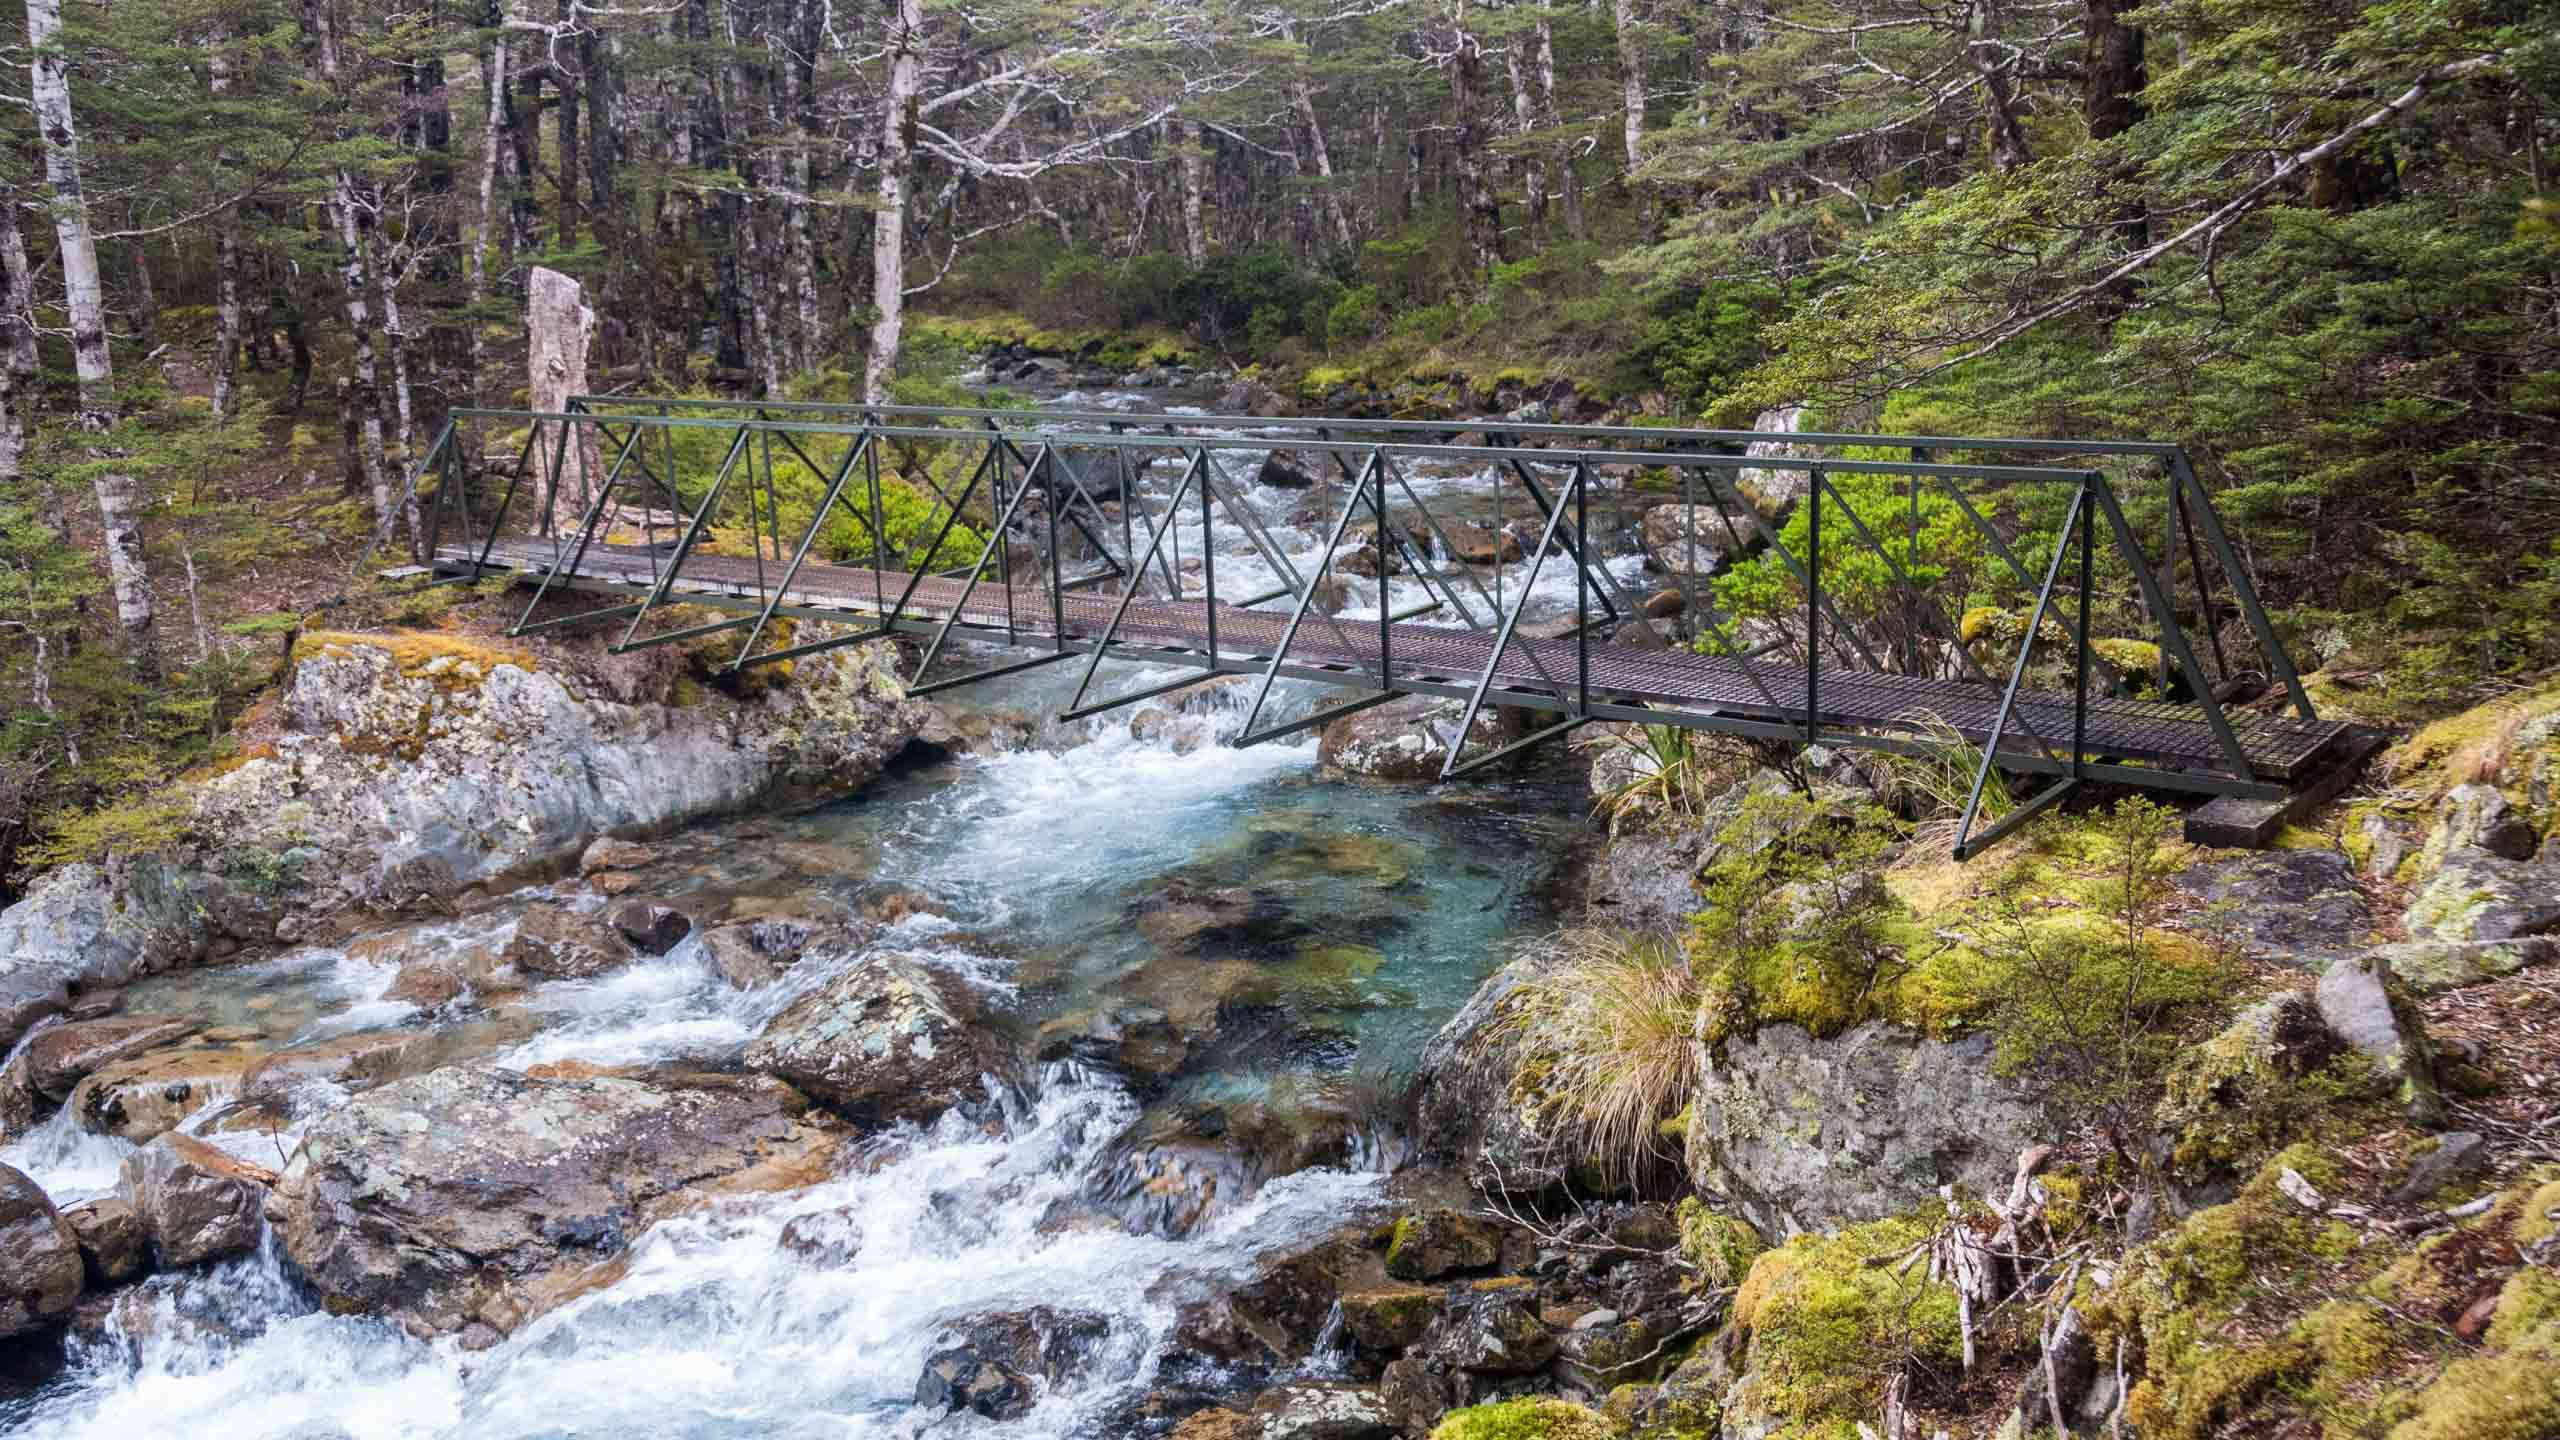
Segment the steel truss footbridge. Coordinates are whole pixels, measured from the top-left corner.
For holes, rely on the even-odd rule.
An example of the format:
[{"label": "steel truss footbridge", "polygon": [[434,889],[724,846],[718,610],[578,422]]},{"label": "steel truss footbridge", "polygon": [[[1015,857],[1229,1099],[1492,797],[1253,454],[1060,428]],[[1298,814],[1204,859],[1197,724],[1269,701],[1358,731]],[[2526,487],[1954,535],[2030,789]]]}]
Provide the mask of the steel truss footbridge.
[{"label": "steel truss footbridge", "polygon": [[[2288,809],[2336,787],[2370,748],[2365,732],[2318,716],[2188,455],[2176,444],[1455,422],[1302,419],[582,396],[560,412],[456,409],[412,474],[403,502],[417,562],[393,573],[440,585],[507,575],[532,593],[510,633],[618,622],[617,651],[736,632],[733,671],[900,633],[922,638],[916,694],[1081,660],[1068,719],[1134,703],[1199,679],[1095,694],[1105,657],[1257,678],[1240,746],[1266,742],[1405,694],[1463,701],[1444,779],[1600,720],[1944,757],[1952,734],[1978,755],[1957,852],[1968,856],[2087,784],[2206,794],[2233,820],[2207,838],[2261,838]],[[1275,450],[1292,456],[1307,501],[1288,536],[1245,500],[1246,470]],[[1263,724],[1274,683],[1285,676],[1360,693],[1299,718]],[[1654,580],[1621,575],[1600,536],[1625,533],[1634,502],[1683,508],[1633,528]],[[1508,744],[1467,745],[1485,705],[1544,713],[1544,724]],[[1994,769],[2040,778],[2027,798],[1985,826],[1980,799]],[[1034,653],[953,674],[954,639],[988,640]],[[1736,604],[1706,576],[1758,556],[1756,599]],[[676,605],[729,612],[664,629]],[[1345,604],[1352,575],[1379,592],[1374,607]],[[1530,621],[1533,596],[1557,610],[1569,579],[1570,612]],[[2274,713],[2232,702],[2263,691]]]}]

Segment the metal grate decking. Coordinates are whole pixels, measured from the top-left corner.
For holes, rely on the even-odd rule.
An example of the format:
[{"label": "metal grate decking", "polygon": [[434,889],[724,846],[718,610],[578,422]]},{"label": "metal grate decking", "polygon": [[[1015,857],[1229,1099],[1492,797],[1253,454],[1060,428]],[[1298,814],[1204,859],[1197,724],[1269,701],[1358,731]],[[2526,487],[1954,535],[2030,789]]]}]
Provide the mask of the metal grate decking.
[{"label": "metal grate decking", "polygon": [[[789,611],[894,618],[900,629],[933,629],[959,609],[955,627],[982,637],[1090,650],[1110,625],[1119,597],[1069,591],[1056,599],[1065,634],[1055,633],[1051,591],[938,577],[809,564],[779,601]],[[1667,711],[1742,716],[1804,726],[1808,676],[1801,665],[1702,656],[1682,651],[1594,643],[1587,647],[1590,695]],[[1984,684],[1825,666],[1819,678],[1819,728],[1890,733],[1940,721],[1979,745],[1993,730],[2001,693]],[[1182,656],[1215,672],[1259,671],[1282,646],[1286,614],[1216,605],[1214,654],[1209,653],[1212,617],[1202,601],[1131,600],[1108,646],[1115,657]],[[2202,708],[2093,696],[2087,708],[2087,751],[2154,766],[2223,770],[2228,766]],[[1384,627],[1392,688],[1436,694],[1471,685],[1493,655],[1495,640],[1483,632],[1405,622]],[[1381,628],[1374,619],[1332,623],[1311,616],[1289,645],[1283,674],[1377,687]],[[2282,783],[2300,779],[2349,728],[2340,722],[2229,713],[2256,780]],[[1492,673],[1501,702],[1559,709],[1552,683],[1573,691],[1580,657],[1574,640],[1515,637]],[[695,552],[666,590],[667,598],[748,611],[762,609],[771,580],[751,558]],[[646,592],[659,582],[665,557],[645,547],[596,545],[558,575],[554,586],[622,595]],[[2003,755],[2067,750],[2074,724],[2074,697],[2023,691],[1999,740]],[[475,547],[445,546],[435,552],[438,569],[459,574],[475,567],[532,578],[554,569],[556,552],[546,541],[500,539],[480,558]]]}]

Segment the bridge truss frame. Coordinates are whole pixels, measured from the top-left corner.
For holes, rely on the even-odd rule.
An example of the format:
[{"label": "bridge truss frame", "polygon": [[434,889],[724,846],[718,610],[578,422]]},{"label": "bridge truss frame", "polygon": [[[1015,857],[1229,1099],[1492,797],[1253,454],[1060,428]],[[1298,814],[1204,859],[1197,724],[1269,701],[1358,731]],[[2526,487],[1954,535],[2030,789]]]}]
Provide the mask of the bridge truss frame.
[{"label": "bridge truss frame", "polygon": [[[562,412],[460,408],[412,472],[401,507],[432,585],[513,573],[534,591],[509,633],[623,619],[615,652],[744,630],[730,672],[905,632],[927,640],[909,688],[920,695],[1086,657],[1066,719],[1094,715],[1197,682],[1189,676],[1116,695],[1091,695],[1106,654],[1259,678],[1239,744],[1266,743],[1411,692],[1463,701],[1441,776],[1464,774],[1600,719],[1675,725],[1761,739],[1933,755],[1933,742],[1893,732],[1912,718],[1825,707],[1825,679],[1841,689],[1950,660],[1997,705],[1967,728],[1978,753],[1956,849],[1969,857],[2089,782],[2277,800],[2292,790],[2254,757],[2178,618],[2180,559],[2221,680],[2232,677],[2204,555],[2210,551],[2267,669],[2303,722],[2319,719],[2187,454],[2175,444],[1570,426],[1505,422],[1360,421],[581,396]],[[1803,595],[1794,630],[1755,646],[1682,587],[1747,691],[1704,708],[1667,707],[1594,685],[1595,631],[1635,626],[1660,638],[1637,597],[1594,555],[1587,512],[1602,466],[1665,470],[1678,481],[1689,560],[1665,573],[1695,575],[1700,488],[1736,556],[1755,544],[1778,559]],[[1908,495],[1905,557],[1918,567],[1923,495],[1943,492],[2034,604],[2004,682],[1975,656],[1956,623],[1839,490],[1836,476],[1899,476]],[[2180,764],[2131,760],[2091,740],[2093,690],[2113,683],[2092,668],[2092,595],[2101,528],[2136,587],[2158,651],[2159,688],[2183,682],[2211,746]],[[1443,572],[1424,551],[1458,548],[1413,483],[1411,465],[1477,463],[1519,482],[1538,533],[1513,599],[1463,564]],[[1348,488],[1312,573],[1300,571],[1212,460],[1219,452],[1280,449],[1327,458]],[[1902,610],[1904,654],[1880,657],[1825,590],[1825,544],[1880,559]],[[2038,579],[1966,485],[2068,487],[2066,518]],[[1480,641],[1472,674],[1398,672],[1395,659],[1421,617],[1444,611]],[[941,507],[924,564],[894,571],[883,458]],[[2155,464],[2166,483],[2164,577],[2146,553],[2103,462]],[[869,541],[868,596],[802,594],[820,536],[840,519]],[[1381,593],[1376,620],[1345,621],[1317,603],[1362,518]],[[1808,515],[1803,556],[1740,483],[1743,471],[1801,473]],[[754,562],[706,581],[702,543],[732,486],[742,491]],[[1121,638],[1149,588],[1200,614],[1198,644],[1171,647]],[[1238,600],[1216,593],[1220,513],[1282,583]],[[2067,716],[2024,684],[2049,619],[2065,618],[2074,684]],[[1574,621],[1562,636],[1524,637],[1520,626],[1538,579],[1552,563],[1572,568]],[[647,573],[595,573],[602,543],[626,491],[640,491]],[[1281,677],[1376,690],[1290,721],[1258,724]],[[827,483],[807,526],[785,546],[775,448]],[[467,436],[494,425],[524,431],[496,502],[475,516],[482,472]],[[1040,653],[937,679],[928,677],[960,630]],[[1553,721],[1480,754],[1466,751],[1487,703],[1549,713]],[[721,463],[689,503],[676,444],[685,431],[725,435]],[[1982,798],[1995,768],[2043,776],[2043,786],[1985,827]],[[867,615],[851,633],[758,649],[780,617],[845,623]],[[1168,459],[1181,469],[1166,504],[1140,528],[1139,475]],[[651,614],[678,603],[737,612],[709,622],[644,635]],[[1289,601],[1277,644],[1234,643],[1259,606]],[[1202,541],[1196,598],[1185,590],[1179,522],[1195,504]],[[501,540],[529,475],[535,480],[535,548]],[[956,528],[992,515],[975,558],[934,572]],[[955,494],[919,457],[929,446],[975,453]],[[1901,452],[1908,460],[1742,453],[1775,440],[1789,447]],[[601,595],[612,604],[536,620],[543,602],[561,590]],[[1100,631],[1069,617],[1086,592],[1118,593]],[[1944,454],[2062,456],[2077,464],[1949,463]],[[568,478],[587,499],[569,533],[550,523]],[[1424,603],[1394,611],[1389,576],[1419,582]],[[1078,455],[1109,456],[1112,485],[1099,488]],[[809,454],[812,436],[846,443],[832,465]],[[1424,523],[1409,533],[1390,513],[1395,496]],[[1000,622],[976,597],[989,584],[1003,598]],[[1781,649],[1802,664],[1766,664]]]}]

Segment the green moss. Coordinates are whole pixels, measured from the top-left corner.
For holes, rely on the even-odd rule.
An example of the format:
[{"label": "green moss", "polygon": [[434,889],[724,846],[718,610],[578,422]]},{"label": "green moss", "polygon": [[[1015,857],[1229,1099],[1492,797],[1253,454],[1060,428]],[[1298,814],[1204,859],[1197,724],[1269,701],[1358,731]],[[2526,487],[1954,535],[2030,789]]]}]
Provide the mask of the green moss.
[{"label": "green moss", "polygon": [[2560,1275],[2544,1268],[2528,1266],[2511,1277],[2501,1291],[2498,1304],[2484,1338],[2492,1349],[2507,1349],[2520,1344],[2533,1333],[2560,1320]]},{"label": "green moss", "polygon": [[1812,1434],[1870,1417],[1888,1369],[1908,1354],[1927,1366],[1952,1365],[1962,1348],[1954,1291],[1928,1278],[1926,1268],[1896,1263],[1932,1234],[1930,1222],[1897,1218],[1848,1228],[1831,1237],[1801,1235],[1757,1258],[1734,1299],[1734,1323],[1747,1332],[1752,1407],[1781,1421],[1787,1434]]},{"label": "green moss", "polygon": [[2456,1361],[2416,1397],[2416,1414],[2390,1430],[2388,1440],[2547,1440],[2560,1435],[2560,1324],[2547,1324],[2505,1351]]},{"label": "green moss", "polygon": [[1677,1209],[1681,1254],[1698,1269],[1709,1285],[1721,1286],[1737,1285],[1766,1247],[1755,1227],[1740,1218],[1711,1210],[1693,1195],[1682,1200]]},{"label": "green moss", "polygon": [[1611,1440],[1620,1433],[1619,1427],[1602,1414],[1580,1405],[1548,1396],[1533,1396],[1502,1402],[1467,1407],[1449,1412],[1431,1432],[1431,1440]]}]

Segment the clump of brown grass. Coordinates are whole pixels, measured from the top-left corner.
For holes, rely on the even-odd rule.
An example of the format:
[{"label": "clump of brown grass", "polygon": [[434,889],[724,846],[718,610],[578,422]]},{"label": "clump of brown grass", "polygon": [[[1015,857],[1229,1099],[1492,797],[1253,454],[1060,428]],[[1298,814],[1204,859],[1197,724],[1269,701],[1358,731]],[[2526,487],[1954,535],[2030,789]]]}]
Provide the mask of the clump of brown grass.
[{"label": "clump of brown grass", "polygon": [[1555,937],[1566,958],[1540,986],[1556,1057],[1543,1086],[1548,1102],[1569,1127],[1573,1142],[1591,1164],[1612,1179],[1632,1181],[1664,1157],[1662,1125],[1688,1103],[1698,1081],[1700,1059],[1695,1038],[1700,996],[1698,980],[1681,948],[1666,938],[1582,928]]}]

